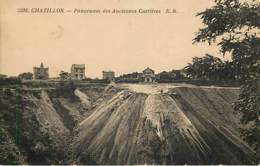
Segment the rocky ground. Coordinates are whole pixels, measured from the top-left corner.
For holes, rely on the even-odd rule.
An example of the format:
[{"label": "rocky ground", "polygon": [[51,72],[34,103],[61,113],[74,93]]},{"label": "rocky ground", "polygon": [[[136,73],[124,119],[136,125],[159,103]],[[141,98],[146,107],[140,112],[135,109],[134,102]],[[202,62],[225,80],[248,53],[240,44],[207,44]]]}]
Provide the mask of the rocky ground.
[{"label": "rocky ground", "polygon": [[100,164],[249,164],[253,159],[253,152],[239,136],[239,114],[233,111],[232,105],[237,99],[239,92],[239,88],[221,87],[201,87],[184,84],[123,84],[97,85],[92,84],[75,87],[72,91],[64,92],[64,87],[59,91],[54,87],[42,89],[22,88],[18,90],[11,90],[1,89],[0,100],[1,107],[0,118],[1,131],[0,160],[1,164]]}]

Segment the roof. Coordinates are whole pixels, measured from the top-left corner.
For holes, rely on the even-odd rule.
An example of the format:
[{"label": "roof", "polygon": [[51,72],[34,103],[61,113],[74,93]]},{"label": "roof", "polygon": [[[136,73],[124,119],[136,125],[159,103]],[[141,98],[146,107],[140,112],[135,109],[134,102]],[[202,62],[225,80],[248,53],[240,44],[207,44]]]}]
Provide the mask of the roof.
[{"label": "roof", "polygon": [[108,71],[101,71],[104,73],[113,73],[115,72],[110,70]]},{"label": "roof", "polygon": [[85,68],[85,64],[72,64],[72,67],[75,68]]},{"label": "roof", "polygon": [[145,72],[150,71],[154,72],[155,71],[148,67],[144,70],[142,71]]},{"label": "roof", "polygon": [[43,62],[41,62],[40,67],[33,67],[33,69],[43,69],[47,70],[48,68],[49,67],[44,67]]},{"label": "roof", "polygon": [[40,67],[43,68],[44,68],[43,62],[42,61]]}]

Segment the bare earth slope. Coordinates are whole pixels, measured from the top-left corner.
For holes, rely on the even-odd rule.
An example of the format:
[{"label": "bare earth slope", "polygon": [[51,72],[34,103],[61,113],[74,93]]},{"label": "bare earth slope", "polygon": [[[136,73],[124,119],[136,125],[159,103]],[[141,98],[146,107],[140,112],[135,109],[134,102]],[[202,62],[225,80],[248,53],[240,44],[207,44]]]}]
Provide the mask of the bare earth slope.
[{"label": "bare earth slope", "polygon": [[249,164],[252,159],[252,151],[241,139],[238,132],[239,122],[239,115],[235,113],[232,108],[232,104],[238,96],[239,89],[233,88],[221,88],[189,86],[177,85],[179,86],[161,85],[117,85],[116,89],[122,89],[109,98],[107,98],[98,104],[91,115],[81,122],[77,130],[78,134],[74,142],[74,157],[79,163],[86,164],[91,160],[98,164],[203,164]]},{"label": "bare earth slope", "polygon": [[71,91],[67,88],[63,89],[62,93],[57,93],[57,89],[51,87],[43,88],[39,87],[35,88],[31,87],[20,87],[12,88],[0,86],[0,164],[64,164],[71,159],[69,146],[73,137],[73,130],[75,126],[91,113],[92,108],[92,104],[105,88],[105,86],[85,85],[83,90],[76,88],[78,89]]}]

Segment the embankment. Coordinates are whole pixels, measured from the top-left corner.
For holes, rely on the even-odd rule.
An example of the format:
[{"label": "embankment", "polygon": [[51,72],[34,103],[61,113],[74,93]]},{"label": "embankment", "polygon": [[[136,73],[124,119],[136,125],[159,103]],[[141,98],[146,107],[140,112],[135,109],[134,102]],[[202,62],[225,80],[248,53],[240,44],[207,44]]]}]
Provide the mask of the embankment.
[{"label": "embankment", "polygon": [[1,87],[0,92],[0,164],[56,164],[67,163],[70,159],[70,146],[74,133],[74,129],[78,124],[81,121],[91,113],[92,105],[99,96],[101,96],[105,86],[85,86],[81,89],[79,89],[75,86],[76,89],[69,87],[65,85],[61,87],[28,87],[27,85],[24,87]]},{"label": "embankment", "polygon": [[142,84],[112,84],[108,86],[91,84],[78,85],[68,84],[61,85],[54,87],[27,87],[13,89],[1,88],[0,95],[0,164],[7,164],[136,164],[249,164],[254,160],[252,151],[239,135],[239,114],[234,111],[232,105],[238,97],[239,88],[201,87],[192,85],[180,84],[169,85],[155,84],[150,85]]},{"label": "embankment", "polygon": [[101,164],[250,164],[253,158],[253,152],[248,146],[239,136],[239,115],[232,109],[232,104],[237,98],[240,90],[236,88],[224,88],[196,87],[198,86],[168,88],[166,93],[157,93],[153,90],[149,94],[149,88],[136,91],[132,89],[141,89],[136,87],[125,88],[114,95],[110,98],[101,102],[93,111],[91,115],[80,123],[77,130],[78,134],[74,141],[74,160],[82,164],[94,163]]}]

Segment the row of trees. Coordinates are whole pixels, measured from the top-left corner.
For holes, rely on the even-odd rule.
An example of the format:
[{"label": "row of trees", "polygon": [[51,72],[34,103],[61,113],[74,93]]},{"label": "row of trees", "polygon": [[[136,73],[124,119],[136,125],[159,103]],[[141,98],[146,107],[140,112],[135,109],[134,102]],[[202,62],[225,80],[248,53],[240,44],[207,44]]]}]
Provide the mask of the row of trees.
[{"label": "row of trees", "polygon": [[[194,57],[191,64],[190,62],[185,68],[180,70],[164,71],[157,74],[156,73],[156,77],[157,81],[162,83],[171,82],[178,80],[188,80],[186,79],[195,80],[211,80],[215,81],[230,80],[235,80],[240,77],[241,74],[236,65],[233,61],[224,61],[224,63],[221,59],[208,54],[207,54],[203,57]],[[120,76],[115,80],[118,82],[124,82],[135,83],[139,82],[142,75],[141,73],[135,72],[134,73],[126,74]],[[32,80],[33,78],[33,74],[29,72],[25,72],[18,75],[18,79],[19,78],[23,80]],[[60,75],[61,80],[69,80],[69,73],[67,72],[61,72]],[[93,79],[88,79],[89,82]]]},{"label": "row of trees", "polygon": [[[156,82],[163,83],[167,83],[172,82],[176,80],[181,80],[185,78],[181,70],[173,70],[168,72],[166,71],[161,72],[155,75],[156,81]],[[142,73],[134,72],[133,73],[125,74],[122,75],[116,78],[115,81],[119,83],[121,82],[128,83],[134,83],[143,82],[143,75]]]},{"label": "row of trees", "polygon": [[213,56],[209,54],[204,55],[206,56],[200,57],[195,57],[192,59],[192,63],[189,63],[184,69],[185,72],[187,77],[193,80],[201,80],[220,81],[233,81],[237,80],[240,76],[241,74],[236,65],[233,61],[223,61],[219,58]]},{"label": "row of trees", "polygon": [[33,73],[29,72],[25,72],[20,74],[19,73],[18,78],[19,78],[23,80],[32,80],[33,78]]},{"label": "row of trees", "polygon": [[160,73],[156,74],[156,78],[157,82],[162,83],[167,83],[176,81],[180,80],[184,80],[187,79],[186,75],[187,75],[184,70],[172,70],[168,72],[164,71]]},{"label": "row of trees", "polygon": [[[178,70],[164,71],[159,73],[155,75],[156,81],[156,82],[163,83],[168,83],[178,81],[189,81],[198,80],[203,82],[204,81],[237,81],[241,76],[240,70],[236,67],[236,64],[232,61],[222,61],[221,59],[208,54],[204,55],[206,56],[200,57],[194,57],[191,63],[190,63],[185,67],[182,69]],[[135,72],[133,73],[125,74],[120,76],[116,78],[116,82],[120,82],[135,83],[141,82],[142,74],[142,73]]]},{"label": "row of trees", "polygon": [[123,82],[128,83],[137,83],[139,82],[142,75],[142,73],[134,72],[133,73],[125,74],[122,75],[116,78],[115,81],[119,83]]},{"label": "row of trees", "polygon": [[[204,55],[206,56],[200,57],[195,57],[193,58],[191,63],[188,63],[188,65],[182,69],[178,70],[164,71],[159,73],[155,75],[156,79],[157,82],[162,83],[168,83],[176,81],[191,81],[195,80],[204,81],[233,81],[231,82],[238,81],[243,75],[243,74],[235,61],[223,61],[219,58],[213,56],[209,54]],[[118,82],[122,82],[135,83],[140,82],[142,75],[142,73],[134,72],[135,73],[125,74],[120,76],[115,80]]]}]

